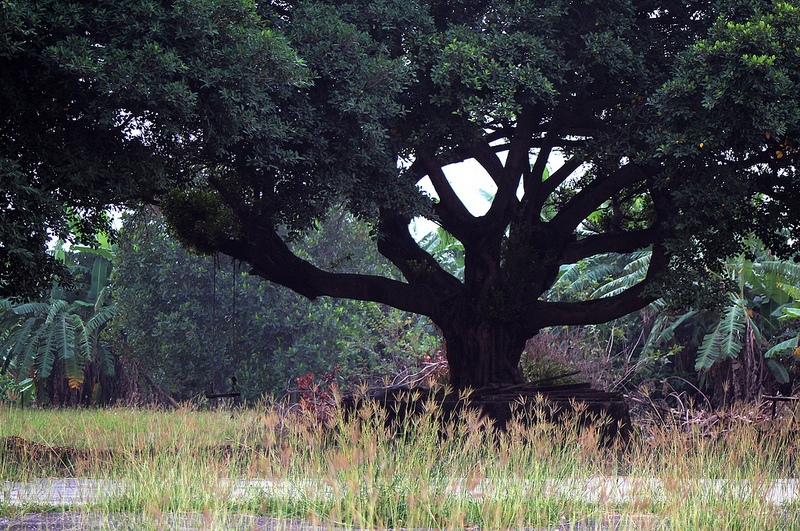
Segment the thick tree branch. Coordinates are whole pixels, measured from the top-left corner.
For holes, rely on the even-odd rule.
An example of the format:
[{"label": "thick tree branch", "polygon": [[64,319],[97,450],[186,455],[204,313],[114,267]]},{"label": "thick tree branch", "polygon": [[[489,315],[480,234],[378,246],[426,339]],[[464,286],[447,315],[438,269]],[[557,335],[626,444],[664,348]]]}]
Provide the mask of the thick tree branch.
[{"label": "thick tree branch", "polygon": [[[428,287],[409,284],[383,277],[371,275],[333,273],[325,271],[296,256],[274,230],[255,230],[251,228],[248,232],[246,240],[227,240],[220,243],[220,251],[236,259],[248,262],[252,267],[251,273],[286,287],[312,300],[322,296],[326,296],[376,302],[386,304],[402,310],[430,316],[433,307],[431,291]],[[258,242],[258,245],[246,242]]]},{"label": "thick tree branch", "polygon": [[449,273],[445,271],[435,259],[418,245],[411,235],[408,229],[409,217],[382,212],[378,245],[379,252],[397,266],[411,284],[429,285],[444,294],[452,290],[461,288],[461,282]]},{"label": "thick tree branch", "polygon": [[553,302],[537,301],[529,305],[527,316],[526,325],[535,330],[550,326],[561,325],[575,325],[598,324],[622,317],[630,313],[639,310],[659,297],[650,289],[654,280],[667,267],[668,261],[662,245],[656,245],[651,256],[651,260],[646,277],[639,283],[619,294],[614,296],[578,302]]},{"label": "thick tree branch", "polygon": [[512,205],[517,206],[517,191],[521,179],[524,172],[529,171],[529,154],[533,132],[541,117],[541,110],[534,107],[526,107],[517,119],[517,124],[510,142],[508,153],[502,174],[502,178],[497,182],[498,192],[486,217],[503,225],[502,231],[511,218]]},{"label": "thick tree branch", "polygon": [[568,202],[550,222],[565,229],[574,229],[588,216],[616,193],[625,187],[634,183],[638,180],[645,178],[641,169],[629,163],[607,177],[597,179],[590,183]]},{"label": "thick tree branch", "polygon": [[422,178],[426,176],[426,171],[424,166],[420,160],[418,158],[412,162],[410,166],[402,170],[402,174],[405,178],[409,179],[416,185]]},{"label": "thick tree branch", "polygon": [[547,180],[543,182],[534,195],[529,198],[531,207],[539,210],[545,203],[548,197],[576,171],[584,162],[580,157],[574,156],[564,162],[565,163],[549,176]]},{"label": "thick tree branch", "polygon": [[564,263],[574,263],[584,258],[603,253],[630,253],[645,248],[654,243],[657,233],[654,227],[641,230],[626,232],[609,233],[591,236],[581,239],[569,244],[564,251],[563,258]]},{"label": "thick tree branch", "polygon": [[469,230],[473,227],[476,218],[472,215],[457,195],[448,181],[440,164],[431,156],[420,154],[418,157],[433,185],[440,200],[434,206],[434,211],[441,220],[444,227],[457,238],[462,241],[469,234]]},{"label": "thick tree branch", "polygon": [[536,197],[537,190],[543,185],[542,177],[546,168],[549,157],[554,146],[552,135],[548,134],[542,140],[542,144],[533,166],[526,174],[524,182],[524,195],[532,197]]},{"label": "thick tree branch", "polygon": [[[586,144],[585,140],[574,139],[566,140],[562,138],[556,142],[552,142],[554,147],[569,148],[576,151],[579,148],[583,148]],[[544,138],[532,138],[530,145],[530,149],[543,148],[546,144],[547,140]],[[491,147],[492,151],[496,153],[500,153],[508,150],[510,146],[510,143],[505,143],[503,144],[492,144]]]},{"label": "thick tree branch", "polygon": [[472,148],[467,151],[467,158],[473,158],[484,168],[495,183],[499,188],[502,184],[504,169],[503,164],[488,144],[481,142],[475,144]]}]

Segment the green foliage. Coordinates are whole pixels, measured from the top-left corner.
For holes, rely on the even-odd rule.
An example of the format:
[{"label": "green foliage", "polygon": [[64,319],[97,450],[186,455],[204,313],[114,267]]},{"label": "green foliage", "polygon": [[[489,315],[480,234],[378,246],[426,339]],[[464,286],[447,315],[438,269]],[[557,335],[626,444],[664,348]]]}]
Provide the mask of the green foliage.
[{"label": "green foliage", "polygon": [[[799,111],[800,62],[797,51],[799,14],[794,2],[745,2],[720,13],[705,38],[689,47],[676,66],[676,78],[665,84],[655,101],[665,129],[676,132],[657,149],[678,162],[705,156],[717,150],[722,152],[709,160],[723,160],[725,150],[746,163],[722,168],[710,163],[704,172],[709,176],[700,180],[696,174],[674,177],[668,186],[675,189],[676,204],[692,214],[678,224],[677,238],[686,250],[681,259],[715,269],[717,257],[736,255],[750,233],[755,233],[772,251],[789,258],[796,250],[794,240],[787,240],[784,228],[796,233],[798,225],[797,211],[778,206],[784,201],[795,202],[797,187],[788,182],[796,182],[796,153],[794,142],[800,131]],[[740,201],[741,193],[764,192],[764,197],[751,201]],[[788,178],[786,190],[774,188],[778,175]],[[739,235],[720,239],[720,234]]]},{"label": "green foliage", "polygon": [[743,346],[742,339],[748,331],[756,335],[756,339],[760,339],[760,334],[747,313],[746,300],[737,298],[731,293],[731,304],[722,311],[719,321],[712,331],[706,334],[699,351],[695,367],[698,370],[707,370],[716,362],[737,357]]},{"label": "green foliage", "polygon": [[730,293],[729,304],[721,309],[719,320],[705,336],[699,350],[695,368],[700,371],[708,370],[715,362],[737,357],[743,349],[769,359],[767,364],[778,381],[785,384],[788,380],[787,370],[774,356],[787,348],[778,345],[786,345],[786,341],[777,341],[789,332],[781,322],[781,317],[796,304],[797,287],[800,283],[800,268],[797,263],[775,260],[759,241],[751,240],[749,252],[728,260],[726,264],[728,279],[735,290]]},{"label": "green foliage", "polygon": [[36,390],[34,378],[26,378],[19,381],[9,372],[0,373],[0,400],[12,404],[18,404],[22,405],[32,403],[36,397]]},{"label": "green foliage", "polygon": [[198,190],[194,189],[184,190],[172,189],[163,199],[161,206],[176,234],[188,247],[205,254],[213,254],[220,244],[228,238],[234,237],[239,231],[237,222],[230,210],[212,190]]},{"label": "green foliage", "polygon": [[[796,170],[800,132],[800,15],[794,2],[553,2],[411,2],[360,0],[331,3],[303,0],[270,3],[228,0],[88,4],[54,1],[3,3],[0,54],[0,167],[5,206],[0,231],[0,295],[39,290],[60,272],[43,255],[49,234],[92,234],[105,223],[104,206],[144,201],[160,206],[180,241],[210,255],[219,251],[249,264],[257,275],[313,298],[329,296],[377,302],[431,317],[449,337],[474,335],[482,325],[503,329],[491,337],[514,335],[513,345],[549,326],[599,323],[619,318],[664,296],[685,307],[699,307],[721,293],[716,277],[754,234],[783,259],[797,254],[799,240],[785,237],[800,230],[800,193]],[[351,274],[322,267],[290,245],[324,218],[334,204],[373,224],[379,249],[402,273]],[[653,251],[590,302],[546,296],[568,267],[592,256],[614,268],[615,257]],[[457,196],[448,165],[475,160],[498,188],[487,214],[474,217]],[[408,236],[408,222],[423,213],[464,245],[464,282],[453,276],[453,253],[425,252]],[[489,384],[470,377],[516,381],[515,367],[492,361],[498,356],[514,361],[519,352],[459,353],[453,345],[447,355],[486,364],[458,363],[469,375],[451,371],[458,386]],[[415,188],[427,175],[439,198],[432,202]],[[708,342],[734,350],[736,330],[724,328],[728,342]],[[731,324],[742,321],[738,312],[725,314]]]},{"label": "green foliage", "polygon": [[441,227],[437,227],[421,237],[418,243],[421,248],[434,257],[439,264],[452,275],[463,281],[465,264],[464,259],[464,249],[463,244]]},{"label": "green foliage", "polygon": [[558,278],[548,292],[546,296],[552,300],[575,300],[594,299],[616,295],[635,285],[643,279],[646,273],[650,258],[650,252],[645,251],[637,253],[621,254],[606,254],[594,256],[566,266],[560,269]]},{"label": "green foliage", "polygon": [[[115,348],[138,362],[141,369],[177,398],[187,399],[209,390],[212,384],[217,392],[227,390],[234,374],[244,398],[255,399],[265,393],[278,394],[295,386],[294,380],[308,373],[322,374],[334,371],[342,386],[368,379],[377,380],[396,372],[413,358],[433,349],[439,338],[418,316],[372,304],[328,299],[309,301],[282,287],[263,282],[225,258],[204,257],[190,254],[168,235],[160,217],[142,212],[126,219],[120,235],[114,278],[116,296],[122,303],[114,323]],[[378,270],[391,274],[388,266],[380,263],[369,247],[369,227],[336,210],[325,223],[296,244],[296,252],[321,265],[341,271]]]},{"label": "green foliage", "polygon": [[[84,250],[84,254],[91,257],[90,269],[76,263],[70,267],[74,270],[82,270],[76,277],[89,277],[80,292],[66,292],[59,286],[54,287],[47,302],[35,302],[17,303],[9,299],[0,299],[0,373],[10,369],[16,374],[20,386],[30,375],[38,384],[48,379],[65,377],[70,388],[77,389],[84,383],[84,368],[87,363],[98,361],[107,374],[114,374],[114,358],[100,339],[100,334],[116,313],[116,307],[108,301],[108,279],[110,263],[107,257]],[[53,369],[57,359],[63,367],[64,374],[54,374]],[[71,263],[74,259],[74,254],[67,254]]]},{"label": "green foliage", "polygon": [[110,2],[100,5],[56,1],[3,3],[0,13],[3,38],[0,42],[0,175],[4,197],[0,232],[0,295],[46,292],[54,275],[65,276],[65,270],[45,254],[49,232],[68,239],[70,215],[76,218],[84,235],[109,227],[102,208],[111,203],[152,196],[154,191],[164,192],[179,183],[196,178],[197,161],[211,162],[216,172],[244,142],[263,141],[265,157],[283,161],[297,159],[295,132],[304,130],[296,115],[281,117],[276,110],[282,97],[307,83],[309,72],[282,36],[264,25],[251,2],[229,0],[208,2],[178,1],[165,4]]},{"label": "green foliage", "polygon": [[[694,380],[691,374],[679,374],[677,357],[691,358],[690,366],[704,378],[712,367],[726,360],[766,358],[766,367],[778,383],[789,383],[791,359],[785,357],[797,349],[797,329],[791,318],[797,307],[800,281],[800,266],[793,261],[779,260],[754,237],[747,241],[747,251],[724,261],[723,275],[716,277],[720,286],[724,287],[722,303],[715,309],[683,309],[668,305],[665,300],[658,300],[643,311],[605,326],[594,327],[594,333],[606,338],[611,345],[613,333],[621,332],[618,346],[636,344],[635,350],[627,353],[624,348],[615,348],[615,357],[637,360],[634,366],[637,374],[630,373],[625,379],[678,376]],[[563,268],[548,296],[560,300],[575,300],[612,296],[621,288],[637,281],[643,276],[650,253],[643,252],[630,255],[595,256]],[[656,373],[652,373],[653,363],[662,365]],[[659,362],[666,355],[671,365]],[[681,339],[675,336],[681,330]]]}]

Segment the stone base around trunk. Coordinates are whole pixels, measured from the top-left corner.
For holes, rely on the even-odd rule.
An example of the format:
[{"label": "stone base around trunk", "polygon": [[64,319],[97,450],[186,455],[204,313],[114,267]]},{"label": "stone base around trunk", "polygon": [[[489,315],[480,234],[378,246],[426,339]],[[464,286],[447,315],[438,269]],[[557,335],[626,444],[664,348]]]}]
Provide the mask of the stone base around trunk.
[{"label": "stone base around trunk", "polygon": [[493,385],[472,391],[465,400],[458,393],[420,388],[394,387],[373,390],[360,397],[347,396],[342,399],[342,406],[346,414],[357,410],[364,400],[373,400],[386,410],[388,423],[402,423],[405,416],[423,414],[427,401],[432,400],[441,407],[441,417],[444,422],[455,419],[464,412],[465,408],[477,411],[479,416],[491,421],[496,429],[505,431],[509,422],[515,418],[525,423],[548,422],[563,422],[577,412],[579,416],[577,420],[581,426],[598,425],[602,444],[610,444],[616,441],[627,441],[631,434],[631,422],[629,408],[621,393],[593,389],[589,383],[581,383],[545,386],[534,383],[511,385]]}]

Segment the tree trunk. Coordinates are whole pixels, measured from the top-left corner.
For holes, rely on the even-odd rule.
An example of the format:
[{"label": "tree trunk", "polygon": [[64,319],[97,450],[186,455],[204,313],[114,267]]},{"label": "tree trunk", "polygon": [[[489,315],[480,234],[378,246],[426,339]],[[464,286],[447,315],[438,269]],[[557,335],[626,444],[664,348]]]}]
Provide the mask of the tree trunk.
[{"label": "tree trunk", "polygon": [[437,322],[444,336],[449,367],[451,385],[456,389],[470,388],[475,389],[494,384],[516,384],[524,382],[519,370],[519,362],[528,337],[515,324],[493,320],[476,312],[469,314],[460,311],[457,316],[452,316],[444,322]]}]

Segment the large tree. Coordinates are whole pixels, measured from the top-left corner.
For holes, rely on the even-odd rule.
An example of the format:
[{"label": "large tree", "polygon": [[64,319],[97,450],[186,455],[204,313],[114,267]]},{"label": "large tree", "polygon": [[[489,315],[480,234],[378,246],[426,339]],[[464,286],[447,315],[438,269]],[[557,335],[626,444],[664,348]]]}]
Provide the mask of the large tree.
[{"label": "large tree", "polygon": [[[252,273],[311,297],[332,296],[374,301],[431,317],[444,333],[453,384],[458,388],[519,381],[518,361],[526,340],[545,326],[604,322],[638,309],[664,291],[685,297],[708,290],[703,274],[754,232],[777,252],[790,253],[800,214],[794,140],[800,133],[800,14],[796,1],[595,1],[356,0],[348,2],[206,0],[69,3],[56,1],[3,4],[4,39],[0,41],[2,165],[8,208],[25,221],[2,233],[0,261],[13,266],[16,245],[31,251],[27,234],[40,235],[42,225],[68,215],[86,220],[107,202],[133,198],[159,204],[181,241],[202,252],[222,252],[251,265]],[[325,214],[331,204],[340,204],[374,224],[378,250],[404,274],[404,281],[367,274],[336,273],[296,256],[286,242]],[[634,287],[596,300],[554,301],[543,297],[563,266],[600,253],[623,253],[651,249],[648,274]],[[409,234],[409,222],[420,213],[434,220],[465,246],[464,280],[447,273]],[[474,160],[498,187],[490,208],[484,215],[473,215],[455,192],[452,182],[469,177],[450,171],[450,164]],[[419,193],[415,185],[428,176],[437,198]],[[49,207],[19,214],[36,200]],[[15,277],[4,275],[6,292]]]}]

